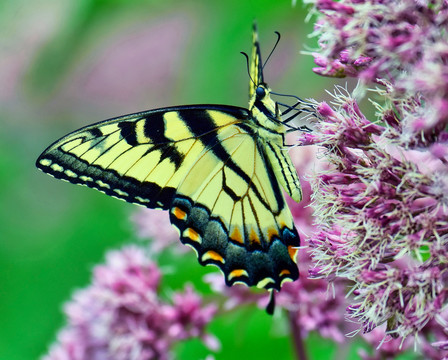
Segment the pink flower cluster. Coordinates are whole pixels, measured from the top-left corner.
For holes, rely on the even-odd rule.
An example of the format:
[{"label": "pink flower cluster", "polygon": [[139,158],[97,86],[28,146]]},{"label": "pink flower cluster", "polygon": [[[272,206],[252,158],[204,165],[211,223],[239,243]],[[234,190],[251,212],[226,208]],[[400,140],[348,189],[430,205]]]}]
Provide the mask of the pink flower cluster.
[{"label": "pink flower cluster", "polygon": [[140,208],[132,215],[131,219],[134,224],[138,236],[142,239],[150,239],[149,245],[150,253],[157,254],[166,249],[171,249],[177,252],[186,252],[189,248],[181,244],[179,240],[179,236],[175,229],[171,225],[169,219],[169,214],[165,211],[157,210],[146,208]]},{"label": "pink flower cluster", "polygon": [[[407,150],[396,130],[383,121],[384,126],[369,122],[361,112],[355,100],[341,92],[335,95],[335,100],[339,103],[335,112],[325,102],[319,105],[318,110],[321,120],[316,133],[304,135],[301,142],[319,144],[327,148],[326,159],[333,164],[333,168],[317,174],[314,183],[315,188],[313,204],[318,230],[310,240],[315,267],[310,271],[311,277],[332,279],[343,278],[354,282],[353,291],[355,302],[347,309],[349,316],[361,322],[364,332],[369,332],[377,326],[387,322],[387,334],[393,337],[421,336],[428,332],[427,326],[444,326],[443,312],[448,300],[448,185],[448,168],[446,160],[435,156],[429,149]],[[448,336],[439,330],[440,340],[448,340]],[[440,142],[436,142],[440,147],[448,146]]]},{"label": "pink flower cluster", "polygon": [[173,344],[191,338],[200,338],[211,350],[217,350],[219,346],[218,340],[204,330],[216,312],[215,305],[203,305],[201,297],[188,287],[182,292],[173,294],[172,304],[165,302],[158,296],[158,291],[161,275],[156,265],[150,261],[143,250],[132,245],[121,250],[108,253],[106,264],[94,268],[93,283],[88,287],[75,293],[72,301],[66,304],[65,311],[69,323],[59,332],[57,343],[53,345],[43,360],[81,360],[90,359],[94,360],[107,359],[115,360],[134,359],[139,360],[170,359]]},{"label": "pink flower cluster", "polygon": [[[326,160],[333,165],[331,169],[317,173],[314,180],[313,204],[318,230],[310,240],[315,267],[309,272],[313,278],[346,279],[353,283],[354,301],[347,309],[348,316],[360,322],[364,333],[368,333],[385,323],[382,340],[396,339],[383,348],[398,354],[414,345],[405,338],[414,334],[417,346],[428,358],[439,359],[448,356],[448,332],[446,307],[448,302],[448,143],[448,39],[446,30],[448,23],[448,2],[440,1],[343,0],[339,2],[316,0],[316,8],[320,13],[316,26],[321,51],[315,57],[319,74],[330,76],[353,76],[361,80],[362,87],[374,82],[376,101],[371,101],[377,110],[373,121],[364,115],[355,99],[345,89],[337,88],[331,108],[327,103],[316,104],[318,120],[316,132],[301,135],[299,142],[304,145],[319,145],[326,148]],[[378,346],[378,337],[366,336],[367,340]]]},{"label": "pink flower cluster", "polygon": [[376,82],[381,79],[391,82],[401,98],[409,98],[410,102],[417,102],[417,107],[424,107],[425,111],[414,114],[412,118],[402,119],[401,125],[409,127],[408,131],[415,135],[424,130],[425,135],[429,137],[434,136],[433,131],[440,132],[448,122],[448,47],[446,31],[448,24],[448,2],[443,0],[428,1],[406,0],[399,1],[389,0],[344,0],[336,2],[332,0],[316,0],[315,5],[321,15],[316,23],[314,35],[319,37],[320,50],[313,55],[318,66],[314,71],[319,74],[334,77],[357,77],[365,83]]}]

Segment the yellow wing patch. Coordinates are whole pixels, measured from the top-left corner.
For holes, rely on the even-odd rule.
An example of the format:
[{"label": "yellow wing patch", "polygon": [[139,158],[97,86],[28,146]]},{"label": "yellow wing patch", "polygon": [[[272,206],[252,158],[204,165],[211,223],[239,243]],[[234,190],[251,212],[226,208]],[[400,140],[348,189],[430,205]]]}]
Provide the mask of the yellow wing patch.
[{"label": "yellow wing patch", "polygon": [[[83,128],[64,137],[47,148],[38,159],[36,163],[37,167],[53,176],[74,183],[88,186],[124,200],[152,208],[168,209],[176,189],[188,169],[196,160],[205,147],[200,138],[217,132],[220,128],[241,122],[249,116],[246,110],[234,107],[213,106],[189,106],[168,108],[133,114],[105,121]],[[202,123],[199,127],[191,121]]]}]

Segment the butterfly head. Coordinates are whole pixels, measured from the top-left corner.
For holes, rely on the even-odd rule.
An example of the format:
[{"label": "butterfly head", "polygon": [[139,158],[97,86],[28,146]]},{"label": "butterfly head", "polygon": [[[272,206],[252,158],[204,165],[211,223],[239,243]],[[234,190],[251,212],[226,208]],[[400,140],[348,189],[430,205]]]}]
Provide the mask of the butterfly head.
[{"label": "butterfly head", "polygon": [[265,84],[261,84],[256,87],[253,95],[249,102],[249,109],[251,113],[251,116],[260,127],[267,129],[271,133],[283,134],[286,130],[281,121],[281,113],[277,104],[271,97],[271,89]]},{"label": "butterfly head", "polygon": [[256,95],[257,98],[259,99],[263,99],[266,95],[266,91],[265,86],[259,85],[256,89],[255,91]]},{"label": "butterfly head", "polygon": [[278,110],[278,106],[277,108],[275,101],[270,97],[271,89],[264,83],[259,85],[255,88],[255,92],[250,102],[250,108],[257,107],[261,111],[267,116],[271,116],[276,117],[279,115]]}]

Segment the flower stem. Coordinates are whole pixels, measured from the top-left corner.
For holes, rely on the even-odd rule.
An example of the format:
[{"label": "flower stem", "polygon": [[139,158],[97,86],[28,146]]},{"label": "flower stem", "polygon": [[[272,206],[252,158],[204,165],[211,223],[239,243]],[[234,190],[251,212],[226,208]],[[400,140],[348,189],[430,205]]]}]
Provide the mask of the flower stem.
[{"label": "flower stem", "polygon": [[291,311],[288,313],[290,325],[293,344],[294,346],[296,355],[298,360],[307,360],[308,358],[305,349],[305,345],[302,336],[301,330],[297,323],[297,321],[298,315],[296,311]]}]

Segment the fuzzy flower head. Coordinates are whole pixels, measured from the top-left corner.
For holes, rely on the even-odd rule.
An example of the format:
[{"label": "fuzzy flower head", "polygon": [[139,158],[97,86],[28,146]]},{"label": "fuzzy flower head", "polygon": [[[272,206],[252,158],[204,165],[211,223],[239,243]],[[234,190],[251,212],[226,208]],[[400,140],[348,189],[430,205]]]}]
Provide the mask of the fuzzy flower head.
[{"label": "fuzzy flower head", "polygon": [[164,302],[158,295],[161,274],[156,265],[148,260],[144,251],[132,245],[119,251],[113,251],[108,254],[106,264],[95,267],[92,285],[75,293],[72,301],[66,304],[67,326],[59,332],[57,343],[53,345],[43,360],[124,359],[148,360],[153,359],[170,359],[172,346],[180,341],[191,338],[200,338],[209,348],[216,350],[219,346],[216,339],[205,332],[205,328],[217,311],[214,305],[203,305],[201,297],[187,286],[184,292],[174,293],[172,303]]},{"label": "fuzzy flower head", "polygon": [[353,303],[347,307],[347,316],[360,323],[363,333],[369,333],[381,325],[385,326],[384,340],[388,337],[403,343],[410,334],[414,336],[418,348],[428,356],[436,351],[443,357],[448,355],[445,348],[448,338],[446,311],[448,300],[448,139],[448,89],[447,85],[448,63],[448,5],[447,1],[381,0],[316,0],[315,5],[317,20],[314,34],[319,37],[320,50],[315,55],[318,74],[338,77],[351,76],[359,79],[363,91],[357,91],[358,99],[365,95],[365,86],[375,84],[373,104],[377,111],[373,120],[363,114],[355,97],[341,87],[335,91],[333,104],[315,103],[316,115],[319,119],[315,133],[302,135],[298,142],[304,145],[318,145],[326,149],[324,157],[332,167],[316,173],[313,183],[313,206],[318,231],[311,237],[310,244],[315,265],[309,273],[313,278],[346,279],[352,283]]},{"label": "fuzzy flower head", "polygon": [[405,99],[418,93],[422,97],[419,106],[425,108],[423,117],[419,116],[403,119],[413,133],[440,131],[448,122],[448,45],[447,41],[448,5],[447,1],[385,0],[315,0],[315,10],[318,16],[313,35],[317,37],[320,49],[313,54],[318,67],[314,69],[317,74],[334,77],[356,77],[366,84],[384,79],[392,83],[396,91]]},{"label": "fuzzy flower head", "polygon": [[156,254],[161,252],[167,248],[174,249],[175,252],[184,252],[188,250],[188,248],[180,243],[179,236],[174,228],[170,224],[169,218],[168,214],[164,211],[145,208],[141,208],[132,215],[131,219],[135,226],[137,234],[141,239],[151,239],[150,248],[151,252]]},{"label": "fuzzy flower head", "polygon": [[[313,203],[318,230],[309,240],[315,265],[309,274],[314,278],[338,279],[345,278],[353,283],[354,303],[347,308],[347,315],[363,324],[363,333],[368,333],[381,324],[387,324],[386,331],[393,338],[404,338],[428,331],[427,326],[443,326],[444,321],[441,315],[447,303],[448,277],[448,219],[447,194],[440,190],[448,185],[448,168],[446,162],[430,151],[423,152],[420,144],[420,151],[407,150],[402,140],[402,127],[388,124],[390,112],[384,109],[377,114],[383,117],[371,123],[362,113],[356,101],[342,88],[334,94],[334,110],[326,103],[317,104],[317,110],[321,120],[315,133],[304,136],[301,142],[319,144],[327,149],[326,158],[334,167],[317,173],[314,179]],[[394,98],[390,103],[399,104],[399,99]],[[441,147],[447,146],[442,142],[436,142]]]}]

